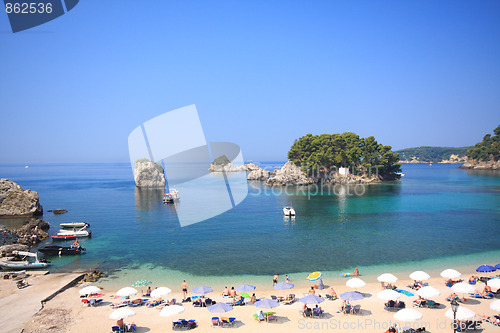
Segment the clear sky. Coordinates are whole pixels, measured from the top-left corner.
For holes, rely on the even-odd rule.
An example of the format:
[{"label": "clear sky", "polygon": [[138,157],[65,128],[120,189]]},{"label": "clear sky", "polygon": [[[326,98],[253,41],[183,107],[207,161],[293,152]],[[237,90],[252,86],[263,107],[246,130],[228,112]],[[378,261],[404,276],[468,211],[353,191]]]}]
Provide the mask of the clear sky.
[{"label": "clear sky", "polygon": [[0,12],[0,163],[128,161],[127,136],[141,123],[165,112],[195,103],[208,141],[227,141],[239,144],[246,160],[283,160],[294,139],[307,134],[354,132],[362,136],[373,135],[379,142],[397,149],[426,145],[445,146],[473,145],[500,124],[500,1],[493,1],[141,1],[82,0],[72,11],[39,27],[13,34],[4,11]]}]

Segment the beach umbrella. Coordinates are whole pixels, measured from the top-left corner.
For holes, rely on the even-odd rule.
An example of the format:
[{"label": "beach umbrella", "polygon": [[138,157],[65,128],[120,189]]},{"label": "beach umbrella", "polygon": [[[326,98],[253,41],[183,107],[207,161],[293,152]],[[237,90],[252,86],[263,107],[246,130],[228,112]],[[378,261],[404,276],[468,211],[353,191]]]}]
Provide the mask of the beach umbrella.
[{"label": "beach umbrella", "polygon": [[451,279],[455,279],[460,278],[461,274],[461,273],[453,269],[447,269],[443,271],[442,271],[440,275],[444,278]]},{"label": "beach umbrella", "polygon": [[[459,306],[456,313],[456,319],[460,321],[464,321],[473,319],[476,316],[475,312],[463,306]],[[454,319],[454,314],[452,309],[451,308],[446,311],[445,316],[451,319]]]},{"label": "beach umbrella", "polygon": [[165,307],[160,311],[159,315],[162,317],[167,317],[171,316],[176,315],[185,311],[184,307],[179,305],[171,305],[166,307]]},{"label": "beach umbrella", "polygon": [[424,298],[429,299],[440,295],[440,292],[435,288],[431,286],[426,286],[421,288],[415,293]]},{"label": "beach umbrella", "polygon": [[244,284],[240,285],[239,284],[236,288],[235,286],[235,290],[239,292],[246,292],[250,291],[255,290],[256,287],[252,285]]},{"label": "beach umbrella", "polygon": [[125,287],[117,291],[116,295],[119,296],[124,296],[128,297],[134,295],[135,295],[139,292],[137,290],[131,287]]},{"label": "beach umbrella", "polygon": [[495,311],[500,311],[500,300],[496,300],[491,303],[490,304],[490,308]]},{"label": "beach umbrella", "polygon": [[231,305],[224,303],[219,302],[214,305],[209,306],[207,309],[209,312],[214,313],[224,313],[233,310],[233,308]]},{"label": "beach umbrella", "polygon": [[152,284],[152,282],[148,280],[139,280],[135,282],[134,281],[133,287],[137,287],[146,286]]},{"label": "beach umbrella", "polygon": [[263,300],[255,302],[254,305],[259,308],[264,308],[268,309],[278,307],[279,305],[279,303],[278,302],[271,299],[263,299]]},{"label": "beach umbrella", "polygon": [[313,305],[318,304],[324,301],[324,299],[316,295],[310,294],[302,298],[300,298],[300,301],[305,304],[311,304]]},{"label": "beach umbrella", "polygon": [[315,281],[321,278],[322,277],[322,273],[320,272],[314,272],[310,274],[309,274],[306,279],[309,281]]},{"label": "beach umbrella", "polygon": [[394,290],[389,289],[385,289],[377,293],[377,297],[384,300],[395,300],[400,298],[401,296],[402,295]]},{"label": "beach umbrella", "polygon": [[96,294],[101,292],[101,289],[95,286],[88,286],[81,289],[80,288],[79,294],[82,295],[89,295]]},{"label": "beach umbrella", "polygon": [[396,314],[395,312],[394,318],[399,321],[406,322],[413,322],[422,319],[423,315],[418,311],[413,309],[407,308],[399,310]]},{"label": "beach umbrella", "polygon": [[279,290],[283,290],[290,289],[294,287],[294,284],[285,282],[279,282],[274,285],[273,288]]},{"label": "beach umbrella", "polygon": [[500,263],[496,265],[495,264],[495,268],[500,270]]},{"label": "beach umbrella", "polygon": [[483,265],[479,266],[476,270],[476,272],[492,272],[496,271],[496,268],[494,266],[486,265]]},{"label": "beach umbrella", "polygon": [[201,286],[192,289],[192,292],[196,294],[200,294],[204,295],[213,291],[213,289],[209,287],[205,286]]},{"label": "beach umbrella", "polygon": [[344,292],[344,293],[340,295],[340,298],[344,300],[353,301],[363,299],[363,295],[360,293],[356,291],[350,291],[348,292]]},{"label": "beach umbrella", "polygon": [[240,295],[243,297],[248,298],[252,297],[246,292],[242,292]]},{"label": "beach umbrella", "polygon": [[350,287],[351,288],[361,288],[367,285],[366,284],[363,280],[362,280],[358,278],[351,278],[346,282],[346,286]]},{"label": "beach umbrella", "polygon": [[500,279],[496,278],[494,279],[490,279],[487,283],[487,285],[494,289],[500,289]]},{"label": "beach umbrella", "polygon": [[428,274],[422,271],[416,271],[412,273],[408,276],[413,280],[420,281],[428,280],[430,277]]},{"label": "beach umbrella", "polygon": [[474,286],[464,282],[454,284],[451,288],[451,290],[457,293],[467,294],[470,293],[475,293],[475,288]]},{"label": "beach umbrella", "polygon": [[156,298],[165,296],[171,293],[171,289],[170,289],[166,287],[161,287],[157,288],[151,292],[151,297]]},{"label": "beach umbrella", "polygon": [[136,312],[129,308],[119,308],[111,313],[109,316],[110,319],[122,319],[136,315]]},{"label": "beach umbrella", "polygon": [[392,274],[388,273],[385,273],[381,275],[376,279],[380,282],[390,283],[394,283],[398,281],[398,278]]}]

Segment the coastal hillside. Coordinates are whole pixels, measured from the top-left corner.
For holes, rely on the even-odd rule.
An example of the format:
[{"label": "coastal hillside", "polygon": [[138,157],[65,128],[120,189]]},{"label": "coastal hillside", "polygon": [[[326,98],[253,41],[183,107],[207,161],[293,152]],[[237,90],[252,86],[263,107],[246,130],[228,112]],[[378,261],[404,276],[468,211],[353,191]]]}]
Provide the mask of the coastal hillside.
[{"label": "coastal hillside", "polygon": [[422,146],[420,147],[408,148],[396,151],[399,155],[400,163],[463,163],[467,161],[466,152],[473,147],[472,146],[464,147],[442,147]]},{"label": "coastal hillside", "polygon": [[487,134],[484,136],[482,141],[478,143],[472,148],[466,152],[468,158],[468,162],[463,165],[462,168],[469,169],[491,169],[496,170],[500,169],[500,125],[493,130],[494,134],[495,135]]},{"label": "coastal hillside", "polygon": [[301,167],[304,172],[310,177],[314,179],[321,178],[331,180],[339,174],[337,171],[342,167],[349,168],[349,173],[357,175],[365,178],[369,178],[373,177],[375,173],[378,180],[393,180],[401,178],[398,173],[401,172],[398,155],[397,153],[392,152],[392,147],[378,143],[373,136],[362,138],[357,134],[350,132],[339,134],[328,134],[316,135],[308,134],[300,138],[294,142],[288,153],[288,158],[297,166]]}]

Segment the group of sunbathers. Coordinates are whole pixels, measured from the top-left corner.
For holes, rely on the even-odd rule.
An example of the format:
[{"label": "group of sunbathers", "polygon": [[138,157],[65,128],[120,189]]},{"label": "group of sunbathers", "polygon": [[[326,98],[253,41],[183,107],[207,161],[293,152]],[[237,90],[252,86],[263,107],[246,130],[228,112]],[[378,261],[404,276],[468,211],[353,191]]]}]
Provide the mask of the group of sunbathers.
[{"label": "group of sunbathers", "polygon": [[308,317],[312,317],[313,315],[317,316],[321,316],[322,315],[324,311],[323,312],[322,308],[317,305],[313,308],[309,308],[307,305],[308,304],[304,304],[302,311],[303,316]]},{"label": "group of sunbathers", "polygon": [[388,302],[384,304],[387,308],[392,309],[401,309],[405,308],[405,303],[403,301],[399,301],[397,302],[393,300],[389,300]]},{"label": "group of sunbathers", "polygon": [[422,281],[420,281],[414,280],[414,283],[410,285],[406,286],[408,287],[415,290],[418,290],[424,286],[428,285],[426,284],[428,283],[422,283]]}]

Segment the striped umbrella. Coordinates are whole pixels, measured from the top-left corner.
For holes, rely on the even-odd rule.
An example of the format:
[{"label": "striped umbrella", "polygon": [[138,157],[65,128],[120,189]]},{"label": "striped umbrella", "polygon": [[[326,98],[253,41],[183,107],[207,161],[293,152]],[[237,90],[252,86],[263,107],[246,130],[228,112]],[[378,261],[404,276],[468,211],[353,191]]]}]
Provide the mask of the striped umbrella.
[{"label": "striped umbrella", "polygon": [[319,279],[321,279],[322,275],[322,273],[320,272],[312,272],[312,273],[308,275],[306,279],[310,281],[315,281]]},{"label": "striped umbrella", "polygon": [[148,280],[139,280],[135,282],[132,286],[135,287],[148,286],[146,285],[152,284],[152,282]]}]

